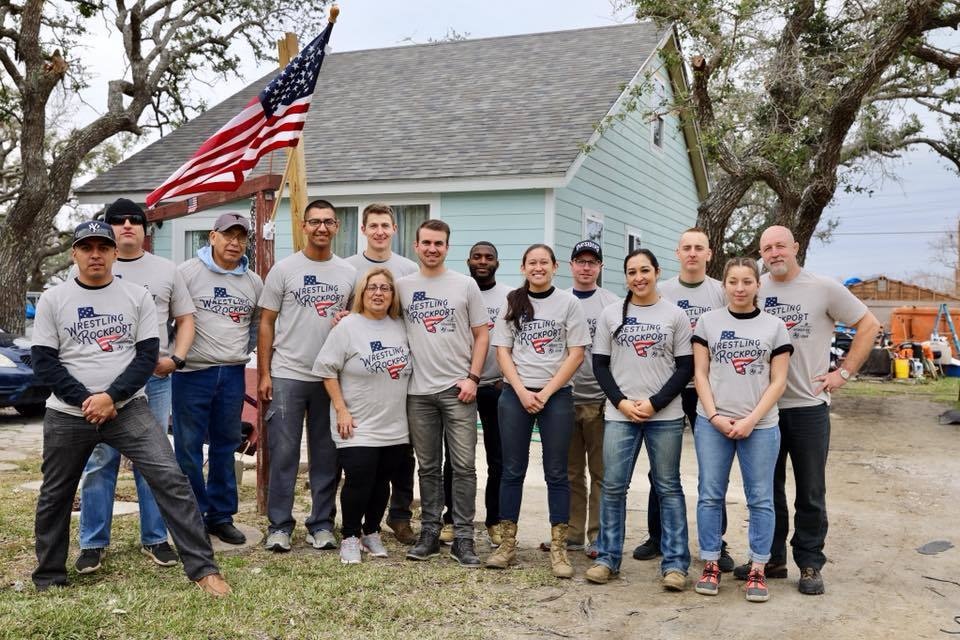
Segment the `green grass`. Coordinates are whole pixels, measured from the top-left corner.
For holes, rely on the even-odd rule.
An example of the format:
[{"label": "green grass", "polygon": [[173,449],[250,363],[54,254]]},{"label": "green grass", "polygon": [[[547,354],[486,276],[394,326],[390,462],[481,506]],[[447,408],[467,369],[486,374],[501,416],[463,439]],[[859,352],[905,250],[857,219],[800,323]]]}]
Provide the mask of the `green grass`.
[{"label": "green grass", "polygon": [[[34,567],[33,520],[37,493],[17,488],[21,483],[40,478],[38,461],[19,462],[20,471],[0,474],[0,639],[168,638],[172,639],[377,638],[480,638],[490,636],[500,624],[520,618],[519,603],[528,600],[521,593],[547,585],[557,585],[543,555],[543,562],[523,569],[500,572],[462,569],[444,556],[425,563],[403,561],[403,550],[390,536],[384,536],[392,558],[342,566],[335,551],[319,553],[302,547],[303,531],[298,531],[293,552],[278,555],[257,549],[221,554],[216,557],[235,592],[229,599],[213,600],[187,581],[181,569],[154,567],[139,552],[136,516],[114,519],[113,541],[102,570],[86,577],[74,573],[76,520],[72,524],[73,543],[68,561],[70,587],[37,594],[28,577]],[[238,520],[264,529],[265,521],[252,512],[253,490],[244,487]],[[120,490],[132,488],[132,482],[123,475]]]},{"label": "green grass", "polygon": [[900,395],[950,404],[959,409],[958,396],[960,389],[960,378],[943,377],[937,380],[921,379],[911,379],[907,381],[900,381],[884,379],[860,379],[847,383],[839,393],[843,395],[862,397],[875,397]]}]

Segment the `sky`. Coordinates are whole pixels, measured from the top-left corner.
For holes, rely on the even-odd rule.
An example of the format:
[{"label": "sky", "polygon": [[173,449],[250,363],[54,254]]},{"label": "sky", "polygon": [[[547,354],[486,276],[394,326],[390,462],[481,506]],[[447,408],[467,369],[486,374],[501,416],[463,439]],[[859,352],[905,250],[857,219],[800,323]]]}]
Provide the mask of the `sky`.
[{"label": "sky", "polygon": [[[929,243],[949,232],[955,232],[960,208],[960,178],[933,154],[925,149],[912,151],[891,167],[899,179],[867,174],[862,181],[874,194],[839,194],[824,216],[840,219],[840,225],[829,244],[812,239],[806,266],[812,270],[839,279],[883,274],[900,279],[920,271],[948,271],[932,259]],[[409,0],[401,4],[391,0],[340,0],[341,13],[330,43],[334,52],[386,47],[442,38],[449,30],[476,38],[612,25],[631,20],[629,13],[615,11],[616,0],[581,0],[561,2],[554,0]],[[227,82],[219,80],[204,91],[211,106],[270,71],[272,64],[258,65],[249,54],[241,70],[242,78]],[[110,52],[108,39],[91,38],[91,57],[102,80],[118,75],[120,56]],[[94,80],[92,90],[83,95],[88,106],[79,111],[89,117],[102,106],[105,97]],[[302,45],[315,34],[300,33]]]}]

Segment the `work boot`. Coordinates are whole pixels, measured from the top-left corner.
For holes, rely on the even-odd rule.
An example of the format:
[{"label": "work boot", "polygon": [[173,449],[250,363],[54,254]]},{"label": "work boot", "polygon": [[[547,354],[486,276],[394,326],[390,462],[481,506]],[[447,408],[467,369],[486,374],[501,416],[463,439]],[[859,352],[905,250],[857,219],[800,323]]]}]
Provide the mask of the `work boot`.
[{"label": "work boot", "polygon": [[392,530],[397,541],[405,545],[412,545],[416,543],[418,539],[417,535],[413,530],[409,520],[392,520],[388,519],[386,524]]},{"label": "work boot", "polygon": [[560,523],[552,526],[551,531],[551,542],[550,559],[554,576],[560,578],[570,578],[575,574],[568,558],[567,553],[566,539],[568,528],[568,523]]},{"label": "work boot", "polygon": [[510,521],[504,520],[499,523],[501,538],[501,543],[494,553],[489,556],[486,562],[487,568],[502,569],[506,569],[511,565],[516,563],[516,544],[517,524]]}]

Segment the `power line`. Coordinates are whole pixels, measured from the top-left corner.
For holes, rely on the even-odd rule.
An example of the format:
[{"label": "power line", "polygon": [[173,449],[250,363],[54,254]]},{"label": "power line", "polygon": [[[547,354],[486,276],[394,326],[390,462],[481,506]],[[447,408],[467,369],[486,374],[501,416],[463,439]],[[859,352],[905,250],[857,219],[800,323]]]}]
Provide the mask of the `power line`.
[{"label": "power line", "polygon": [[942,235],[949,232],[945,230],[939,230],[935,231],[874,231],[876,232],[862,231],[833,232],[829,234],[832,236],[864,236],[887,235]]}]

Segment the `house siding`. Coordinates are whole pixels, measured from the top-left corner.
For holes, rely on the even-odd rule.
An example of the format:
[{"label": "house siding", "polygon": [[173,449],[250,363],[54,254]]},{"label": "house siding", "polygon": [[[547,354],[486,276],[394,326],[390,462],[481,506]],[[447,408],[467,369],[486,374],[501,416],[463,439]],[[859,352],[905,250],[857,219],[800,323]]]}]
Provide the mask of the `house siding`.
[{"label": "house siding", "polygon": [[[545,190],[517,190],[510,191],[455,193],[444,193],[440,195],[440,217],[451,226],[451,244],[447,259],[447,266],[468,275],[466,261],[470,247],[477,241],[484,240],[493,243],[498,249],[500,264],[496,280],[512,286],[519,286],[523,280],[520,274],[520,259],[524,250],[531,244],[544,242]],[[561,269],[558,274],[557,286],[570,286],[568,270]]]},{"label": "house siding", "polygon": [[[625,293],[621,262],[626,254],[626,227],[642,232],[642,246],[651,250],[657,257],[665,277],[676,275],[679,266],[674,253],[679,234],[695,223],[699,198],[679,118],[674,114],[666,115],[662,150],[652,144],[652,128],[644,113],[649,107],[651,95],[644,95],[644,106],[633,111],[605,131],[585,158],[567,186],[556,190],[556,249],[559,255],[568,253],[583,236],[583,210],[590,210],[603,215],[604,286],[620,293]],[[669,82],[664,82],[668,100],[672,98]],[[663,66],[653,61],[650,68]]]}]

